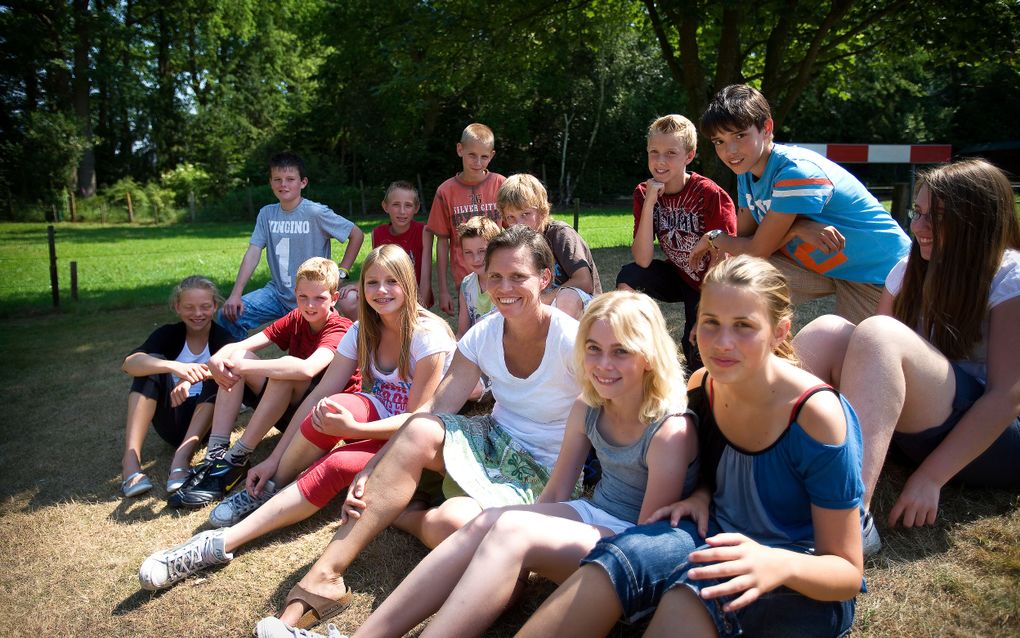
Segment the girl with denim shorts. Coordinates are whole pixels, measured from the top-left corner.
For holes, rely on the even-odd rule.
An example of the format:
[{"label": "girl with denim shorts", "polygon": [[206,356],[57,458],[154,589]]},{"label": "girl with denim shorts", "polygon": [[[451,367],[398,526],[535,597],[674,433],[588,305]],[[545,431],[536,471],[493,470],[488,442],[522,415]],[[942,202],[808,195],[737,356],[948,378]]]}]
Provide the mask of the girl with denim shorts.
[{"label": "girl with denim shorts", "polygon": [[863,560],[861,546],[861,443],[856,417],[850,405],[831,388],[795,365],[789,335],[792,313],[788,289],[781,273],[762,259],[743,256],[728,259],[710,271],[703,283],[696,338],[706,368],[693,374],[688,387],[691,405],[698,417],[703,485],[691,496],[656,514],[670,520],[634,527],[617,536],[600,541],[575,572],[532,617],[518,636],[606,636],[621,615],[632,621],[654,614],[645,636],[841,636],[851,629],[856,594],[863,589]]}]

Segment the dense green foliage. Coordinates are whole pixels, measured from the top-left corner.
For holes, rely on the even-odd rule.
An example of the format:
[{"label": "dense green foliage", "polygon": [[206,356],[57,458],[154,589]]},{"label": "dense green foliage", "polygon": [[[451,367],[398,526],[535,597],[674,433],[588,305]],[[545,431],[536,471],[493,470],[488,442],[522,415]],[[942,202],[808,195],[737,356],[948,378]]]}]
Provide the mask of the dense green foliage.
[{"label": "dense green foliage", "polygon": [[[773,103],[779,140],[950,143],[957,147],[1020,139],[1019,3],[1009,0],[927,2],[912,0],[806,2],[795,0],[657,2],[650,0],[533,0],[502,4],[472,0],[370,2],[366,0],[279,0],[270,4],[243,0],[23,0],[0,3],[0,219],[41,219],[44,214],[68,215],[73,191],[77,219],[127,219],[126,193],[132,193],[133,218],[168,220],[180,215],[206,220],[247,218],[272,196],[264,185],[266,158],[285,147],[306,155],[312,182],[340,212],[374,209],[382,186],[397,178],[422,183],[426,203],[439,182],[459,168],[454,146],[465,123],[482,120],[497,131],[497,156],[492,167],[503,173],[532,171],[546,182],[556,203],[607,201],[626,195],[644,174],[644,127],[657,114],[681,111],[696,121],[705,102],[719,86],[745,80],[762,88]],[[710,151],[696,160],[695,169],[717,176]]]}]

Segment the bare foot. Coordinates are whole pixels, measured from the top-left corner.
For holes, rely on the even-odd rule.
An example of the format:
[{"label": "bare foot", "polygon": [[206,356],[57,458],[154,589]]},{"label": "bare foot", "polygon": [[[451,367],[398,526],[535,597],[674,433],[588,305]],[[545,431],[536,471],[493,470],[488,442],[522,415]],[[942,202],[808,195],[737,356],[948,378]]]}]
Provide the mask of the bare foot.
[{"label": "bare foot", "polygon": [[[308,592],[332,600],[339,600],[348,591],[342,576],[338,576],[333,579],[325,579],[319,578],[312,582],[312,574],[306,574],[298,584]],[[310,610],[310,605],[296,599],[286,606],[279,619],[291,626],[296,626],[300,618]]]}]

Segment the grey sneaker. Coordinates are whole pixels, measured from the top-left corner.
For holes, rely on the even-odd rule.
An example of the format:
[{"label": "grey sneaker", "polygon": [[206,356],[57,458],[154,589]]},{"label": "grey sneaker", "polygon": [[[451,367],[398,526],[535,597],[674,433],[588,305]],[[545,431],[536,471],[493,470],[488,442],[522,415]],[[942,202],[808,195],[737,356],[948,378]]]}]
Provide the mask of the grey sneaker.
[{"label": "grey sneaker", "polygon": [[229,496],[214,508],[209,515],[209,522],[213,527],[220,528],[235,525],[269,500],[276,494],[277,490],[274,481],[267,481],[263,491],[258,497],[254,497],[243,487]]},{"label": "grey sneaker", "polygon": [[880,537],[874,522],[873,516],[870,512],[866,512],[862,520],[862,540],[863,556],[866,560],[877,554],[881,549],[882,545]]},{"label": "grey sneaker", "polygon": [[233,558],[233,554],[227,553],[224,548],[223,530],[210,530],[199,533],[181,545],[154,553],[144,561],[139,570],[139,580],[142,588],[151,591],[169,587],[190,575],[210,566],[227,563]]},{"label": "grey sneaker", "polygon": [[341,634],[335,625],[331,623],[327,625],[327,635],[323,635],[309,630],[295,628],[288,625],[278,618],[274,617],[266,617],[257,624],[255,630],[255,634],[256,638],[347,638],[347,636]]}]

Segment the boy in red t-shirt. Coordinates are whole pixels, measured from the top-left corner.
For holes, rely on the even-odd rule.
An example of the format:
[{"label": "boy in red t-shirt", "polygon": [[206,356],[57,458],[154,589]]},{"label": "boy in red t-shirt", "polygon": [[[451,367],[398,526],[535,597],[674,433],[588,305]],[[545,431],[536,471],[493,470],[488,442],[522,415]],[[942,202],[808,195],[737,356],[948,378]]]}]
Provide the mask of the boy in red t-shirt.
[{"label": "boy in red t-shirt", "polygon": [[[331,361],[341,338],[352,325],[351,321],[337,313],[334,306],[338,300],[339,269],[331,259],[316,257],[305,261],[297,270],[295,292],[298,307],[260,332],[240,342],[223,346],[207,363],[213,379],[220,387],[215,404],[211,431],[204,461],[193,469],[187,483],[168,500],[171,506],[200,507],[221,498],[243,478],[249,466],[249,456],[268,431],[285,417],[288,409],[298,406],[315,384]],[[230,434],[239,412],[246,389],[254,393],[257,406],[242,436],[230,447]],[[273,344],[288,354],[276,359],[260,359],[253,353]]]},{"label": "boy in red t-shirt", "polygon": [[[439,294],[439,309],[451,316],[455,315],[453,298],[458,296],[460,282],[472,270],[464,263],[456,230],[458,226],[473,216],[484,215],[499,224],[502,219],[496,207],[496,194],[505,180],[505,176],[487,171],[487,167],[494,155],[494,136],[490,127],[474,122],[466,127],[456,148],[462,163],[462,171],[442,183],[438,189],[430,212],[427,227],[437,238],[436,259],[437,263]],[[421,281],[419,291],[431,291],[431,281]],[[454,284],[452,294],[447,279],[448,272],[452,272]],[[431,254],[431,237],[427,237],[426,253]]]},{"label": "boy in red t-shirt", "polygon": [[[679,302],[684,305],[685,325],[681,344],[690,372],[701,368],[701,358],[690,340],[700,296],[701,281],[709,266],[707,256],[693,269],[688,262],[691,250],[704,233],[717,229],[729,235],[736,234],[736,217],[734,205],[728,194],[711,180],[686,169],[697,153],[697,132],[692,122],[681,115],[666,115],[655,120],[649,127],[647,139],[648,166],[653,178],[639,184],[633,192],[633,209],[635,220],[632,254],[635,261],[623,266],[617,278],[617,289],[641,291],[658,300],[669,302]],[[654,259],[654,243],[657,238],[666,260]]]},{"label": "boy in red t-shirt", "polygon": [[[383,209],[389,216],[390,222],[378,225],[372,232],[372,248],[387,244],[396,244],[412,257],[419,283],[418,303],[429,309],[433,303],[431,288],[432,254],[432,234],[422,222],[412,219],[420,207],[419,194],[412,184],[406,181],[394,181],[388,187],[381,205]],[[421,287],[425,281],[429,282],[429,289],[423,293]]]}]

